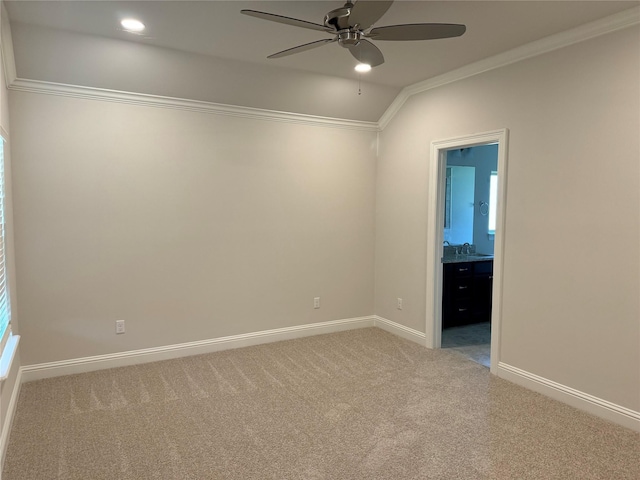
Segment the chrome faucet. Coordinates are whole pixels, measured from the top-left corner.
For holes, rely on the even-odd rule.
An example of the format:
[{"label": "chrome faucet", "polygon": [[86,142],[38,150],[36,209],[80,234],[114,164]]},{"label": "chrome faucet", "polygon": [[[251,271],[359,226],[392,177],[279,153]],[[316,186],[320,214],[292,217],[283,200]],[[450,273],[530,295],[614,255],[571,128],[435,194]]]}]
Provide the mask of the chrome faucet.
[{"label": "chrome faucet", "polygon": [[445,245],[450,246],[450,242],[445,240],[443,241],[443,245]]}]

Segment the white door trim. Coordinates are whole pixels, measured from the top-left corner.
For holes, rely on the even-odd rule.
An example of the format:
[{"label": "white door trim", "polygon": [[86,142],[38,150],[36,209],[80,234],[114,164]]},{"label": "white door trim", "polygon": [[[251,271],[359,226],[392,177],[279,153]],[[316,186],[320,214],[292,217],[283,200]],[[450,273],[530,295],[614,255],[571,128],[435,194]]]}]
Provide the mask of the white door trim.
[{"label": "white door trim", "polygon": [[500,355],[500,339],[501,327],[503,263],[504,253],[507,173],[508,129],[503,129],[432,142],[429,163],[428,207],[427,226],[427,245],[426,340],[427,348],[441,348],[442,302],[442,273],[443,269],[441,261],[443,237],[443,212],[446,159],[446,150],[464,148],[494,143],[498,143],[498,194],[497,217],[494,245],[493,298],[491,320],[492,327],[491,340],[491,373],[497,374]]}]

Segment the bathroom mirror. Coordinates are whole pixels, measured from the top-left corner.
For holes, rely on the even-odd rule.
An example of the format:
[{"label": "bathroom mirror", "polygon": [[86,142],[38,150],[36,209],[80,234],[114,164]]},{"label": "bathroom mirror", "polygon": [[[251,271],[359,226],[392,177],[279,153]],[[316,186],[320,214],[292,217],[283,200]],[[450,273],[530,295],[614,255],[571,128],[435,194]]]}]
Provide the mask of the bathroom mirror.
[{"label": "bathroom mirror", "polygon": [[475,184],[475,167],[471,166],[447,166],[446,171],[444,213],[444,240],[449,242],[452,245],[458,245],[466,243],[473,243],[474,218]]}]

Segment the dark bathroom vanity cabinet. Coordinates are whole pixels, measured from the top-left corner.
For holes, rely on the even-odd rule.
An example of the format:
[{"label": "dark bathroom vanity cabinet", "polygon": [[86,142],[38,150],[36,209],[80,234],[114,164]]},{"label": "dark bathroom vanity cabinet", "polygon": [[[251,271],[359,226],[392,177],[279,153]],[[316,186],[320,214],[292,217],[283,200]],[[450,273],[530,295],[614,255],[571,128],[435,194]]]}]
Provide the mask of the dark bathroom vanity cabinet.
[{"label": "dark bathroom vanity cabinet", "polygon": [[493,259],[488,260],[444,262],[442,324],[443,328],[490,321],[491,317],[493,269]]}]

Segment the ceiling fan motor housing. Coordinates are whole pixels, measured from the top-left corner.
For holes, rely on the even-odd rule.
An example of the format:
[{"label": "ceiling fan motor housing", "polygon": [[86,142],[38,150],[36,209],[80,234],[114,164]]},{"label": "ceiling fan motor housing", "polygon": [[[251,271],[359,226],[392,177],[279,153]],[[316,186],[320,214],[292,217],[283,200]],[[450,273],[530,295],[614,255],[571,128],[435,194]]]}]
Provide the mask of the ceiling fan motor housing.
[{"label": "ceiling fan motor housing", "polygon": [[338,33],[338,41],[340,45],[346,48],[358,45],[360,42],[361,36],[361,32],[356,30],[345,30]]}]

